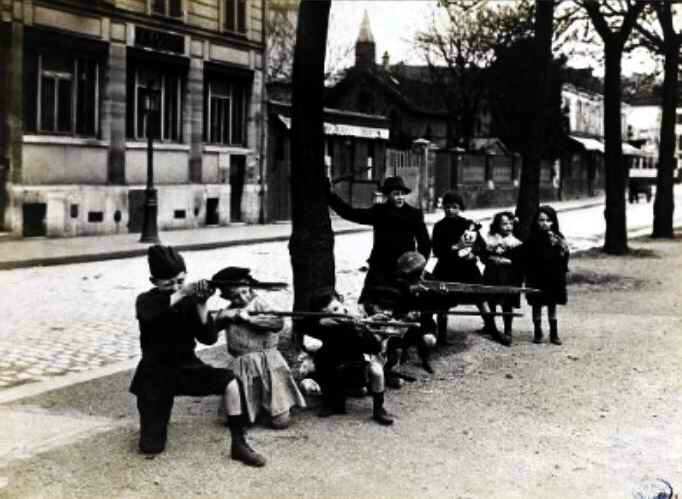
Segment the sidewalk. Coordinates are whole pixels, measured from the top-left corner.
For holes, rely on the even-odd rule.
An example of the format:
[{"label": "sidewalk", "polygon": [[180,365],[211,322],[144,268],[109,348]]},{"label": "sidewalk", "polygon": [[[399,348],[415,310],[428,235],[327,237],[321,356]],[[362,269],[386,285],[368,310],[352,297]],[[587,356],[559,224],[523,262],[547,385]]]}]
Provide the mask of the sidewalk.
[{"label": "sidewalk", "polygon": [[[139,242],[140,234],[136,233],[132,234],[125,234],[63,238],[37,238],[0,241],[0,270],[47,265],[55,265],[133,257],[146,254],[147,244]],[[286,240],[291,236],[291,222],[282,222],[260,225],[240,225],[169,231],[161,231],[159,237],[163,244],[175,246],[181,251],[202,250]],[[605,198],[599,197],[548,203],[560,211],[565,211],[603,204]],[[332,222],[334,234],[344,234],[371,230],[371,227],[349,222],[334,216]],[[514,207],[496,207],[467,210],[464,215],[477,221],[488,221],[495,212],[508,208],[513,211]],[[432,225],[443,216],[438,210],[425,216],[427,225]]]}]

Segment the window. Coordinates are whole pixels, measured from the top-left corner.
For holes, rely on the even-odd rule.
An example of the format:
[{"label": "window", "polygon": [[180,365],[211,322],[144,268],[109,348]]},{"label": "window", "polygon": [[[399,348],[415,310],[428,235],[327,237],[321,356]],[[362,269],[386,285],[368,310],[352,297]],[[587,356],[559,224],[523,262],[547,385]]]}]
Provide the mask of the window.
[{"label": "window", "polygon": [[99,68],[97,62],[84,58],[77,58],[66,51],[59,53],[42,52],[37,54],[37,79],[35,93],[27,92],[28,99],[35,99],[35,104],[28,107],[35,112],[35,122],[31,118],[30,123],[35,123],[35,130],[40,133],[93,136],[98,133]]},{"label": "window", "polygon": [[678,139],[677,149],[680,150],[682,150],[682,135],[678,135],[677,139]]},{"label": "window", "polygon": [[681,113],[677,113],[676,116],[676,123],[678,124],[682,124],[682,115]]},{"label": "window", "polygon": [[224,7],[224,16],[225,22],[224,26],[226,31],[241,33],[246,33],[247,29],[246,20],[247,0],[225,0]]},{"label": "window", "polygon": [[226,145],[245,145],[245,125],[247,92],[245,86],[226,82],[216,79],[208,80],[206,103],[206,116],[205,139],[208,143]]},{"label": "window", "polygon": [[152,13],[166,16],[171,17],[183,17],[182,0],[151,0],[151,9]]},{"label": "window", "polygon": [[182,142],[183,78],[176,72],[162,70],[152,67],[140,67],[134,69],[131,73],[134,77],[132,94],[128,98],[132,100],[129,110],[133,110],[134,118],[131,123],[132,129],[128,131],[129,137],[139,140],[147,139],[147,116],[144,109],[144,93],[150,84],[161,92],[160,101],[160,111],[155,115],[150,115],[154,122],[150,123],[154,137],[163,141],[176,142]]}]

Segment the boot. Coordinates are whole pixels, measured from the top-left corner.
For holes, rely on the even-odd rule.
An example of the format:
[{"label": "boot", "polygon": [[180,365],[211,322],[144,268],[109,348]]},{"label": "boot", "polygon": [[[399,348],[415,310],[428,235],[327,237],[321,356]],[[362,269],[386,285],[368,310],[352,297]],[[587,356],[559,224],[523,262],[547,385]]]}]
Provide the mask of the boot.
[{"label": "boot", "polygon": [[512,342],[511,321],[511,317],[504,317],[504,332],[500,339],[500,343],[506,346],[511,346]]},{"label": "boot", "polygon": [[384,392],[378,393],[372,393],[373,401],[373,414],[372,419],[378,423],[383,426],[388,426],[393,424],[393,419],[389,417],[383,406],[384,402]]},{"label": "boot", "polygon": [[437,314],[437,340],[436,347],[442,347],[452,345],[452,342],[448,341],[447,336],[447,328],[448,316],[444,314]]},{"label": "boot", "polygon": [[551,319],[549,320],[550,330],[550,342],[555,345],[562,345],[562,343],[558,335],[558,324],[557,319]]},{"label": "boot", "polygon": [[237,416],[228,416],[229,425],[231,436],[231,458],[241,462],[249,466],[258,467],[263,467],[266,463],[265,458],[250,447],[246,440],[245,436],[243,418],[240,414]]},{"label": "boot", "polygon": [[430,348],[425,344],[424,339],[421,337],[417,339],[417,348],[421,363],[422,368],[429,374],[433,374],[434,370],[430,363]]},{"label": "boot", "polygon": [[533,343],[537,344],[542,343],[543,339],[543,334],[540,320],[535,320],[533,321],[534,327],[534,334]]}]

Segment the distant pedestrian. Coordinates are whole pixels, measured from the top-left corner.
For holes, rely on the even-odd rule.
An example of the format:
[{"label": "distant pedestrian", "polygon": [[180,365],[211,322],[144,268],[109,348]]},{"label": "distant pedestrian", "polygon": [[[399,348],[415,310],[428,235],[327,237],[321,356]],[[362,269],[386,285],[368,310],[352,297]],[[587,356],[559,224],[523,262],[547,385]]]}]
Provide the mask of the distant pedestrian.
[{"label": "distant pedestrian", "polygon": [[[432,238],[434,254],[438,259],[432,275],[437,280],[476,284],[482,283],[482,274],[477,264],[478,258],[483,252],[485,244],[479,232],[480,225],[460,215],[465,208],[461,194],[450,190],[443,195],[442,204],[444,217],[434,225]],[[472,303],[476,305],[482,317],[484,324],[484,332],[497,336],[495,324],[490,315],[485,302],[480,295],[468,296],[460,295],[456,300],[447,304],[453,307],[460,303]],[[447,316],[441,313],[438,317],[438,344],[445,344],[447,335]]]},{"label": "distant pedestrian", "polygon": [[558,218],[555,210],[547,205],[541,205],[532,221],[530,235],[522,248],[524,273],[527,287],[540,289],[539,293],[527,294],[527,301],[532,307],[532,315],[534,327],[534,343],[541,343],[543,339],[543,333],[541,325],[541,317],[542,307],[546,305],[550,331],[550,342],[556,345],[562,345],[558,332],[556,306],[567,304],[566,275],[568,271],[569,251],[566,241],[560,230]]},{"label": "distant pedestrian", "polygon": [[398,258],[406,252],[416,250],[428,260],[431,249],[431,243],[421,210],[406,203],[405,196],[411,191],[404,183],[402,177],[386,177],[382,187],[382,192],[386,198],[385,202],[375,204],[369,208],[353,208],[330,190],[329,197],[329,205],[339,216],[356,223],[373,226],[373,246],[368,261],[369,267],[358,303],[363,304],[367,301],[367,290],[371,288],[392,282],[396,269]]},{"label": "distant pedestrian", "polygon": [[[485,266],[483,277],[484,284],[491,285],[520,286],[522,279],[519,258],[522,242],[512,234],[515,219],[514,214],[508,211],[503,211],[495,214],[491,223],[488,234],[484,236],[485,248],[482,259]],[[503,344],[509,346],[512,342],[512,308],[520,308],[520,293],[511,295],[496,295],[488,298],[488,304],[491,312],[495,313],[499,304],[505,314],[509,314],[503,316],[504,332],[498,339]],[[493,315],[490,320],[495,320]]]},{"label": "distant pedestrian", "polygon": [[231,370],[216,368],[204,363],[195,354],[196,340],[208,345],[217,341],[217,332],[211,323],[206,304],[214,290],[206,280],[186,283],[186,266],[183,258],[173,247],[156,245],[148,249],[148,260],[153,288],[139,295],[136,301],[136,314],[139,324],[142,355],[131,384],[130,391],[137,396],[137,403],[140,419],[140,431],[139,448],[142,453],[155,454],[164,451],[167,437],[167,429],[175,396],[184,395],[189,396],[224,395],[232,440],[231,445],[231,458],[252,466],[263,466],[266,460],[250,447],[245,438],[244,428],[245,420],[242,406],[243,390]]}]

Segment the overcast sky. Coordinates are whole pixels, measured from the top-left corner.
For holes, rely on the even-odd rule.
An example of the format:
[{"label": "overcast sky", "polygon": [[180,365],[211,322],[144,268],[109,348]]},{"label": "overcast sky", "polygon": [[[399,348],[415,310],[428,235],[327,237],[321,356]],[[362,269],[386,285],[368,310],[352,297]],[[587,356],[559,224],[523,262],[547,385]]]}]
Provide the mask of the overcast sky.
[{"label": "overcast sky", "polygon": [[[334,0],[332,4],[329,29],[330,49],[328,55],[329,59],[338,60],[345,55],[342,65],[333,61],[334,66],[344,67],[351,66],[354,61],[353,49],[358,33],[363,14],[366,10],[369,16],[371,29],[375,40],[377,61],[379,64],[384,51],[389,51],[391,64],[403,61],[414,64],[423,63],[414,49],[413,40],[416,33],[426,28],[436,4],[435,0]],[[635,72],[650,72],[654,70],[653,60],[648,53],[643,53],[623,61],[623,70],[626,75]],[[603,75],[601,63],[588,54],[583,56],[575,55],[569,61],[569,65],[576,67],[592,66],[596,75]]]}]

